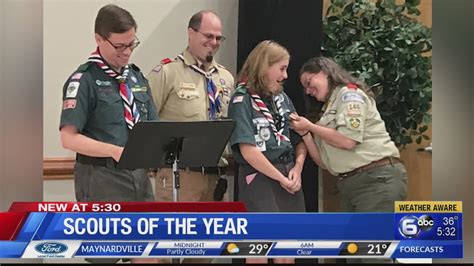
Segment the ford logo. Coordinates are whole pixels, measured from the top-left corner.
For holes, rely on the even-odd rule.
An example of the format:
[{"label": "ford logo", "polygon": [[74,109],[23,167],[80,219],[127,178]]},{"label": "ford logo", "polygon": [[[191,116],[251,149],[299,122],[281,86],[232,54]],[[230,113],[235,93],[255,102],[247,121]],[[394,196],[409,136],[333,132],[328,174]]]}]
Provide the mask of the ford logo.
[{"label": "ford logo", "polygon": [[68,247],[65,245],[61,243],[55,242],[44,242],[46,243],[42,243],[35,246],[35,250],[43,254],[59,254],[64,252],[67,251]]}]

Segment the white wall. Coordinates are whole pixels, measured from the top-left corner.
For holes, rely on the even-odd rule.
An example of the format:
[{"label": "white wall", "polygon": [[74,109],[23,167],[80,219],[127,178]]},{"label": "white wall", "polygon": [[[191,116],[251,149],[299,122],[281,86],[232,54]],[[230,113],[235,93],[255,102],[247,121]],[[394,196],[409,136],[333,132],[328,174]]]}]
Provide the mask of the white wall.
[{"label": "white wall", "polygon": [[98,11],[105,4],[114,3],[128,10],[134,17],[138,25],[137,35],[142,42],[134,52],[131,61],[137,64],[142,70],[145,75],[162,59],[166,57],[173,58],[185,48],[187,44],[186,30],[189,19],[193,14],[202,9],[210,9],[216,12],[221,17],[223,25],[223,34],[228,38],[222,45],[216,57],[217,61],[226,66],[235,76],[237,57],[237,40],[238,0],[131,0],[113,1],[91,0],[44,0],[43,7],[43,38],[44,74],[43,105],[44,111],[43,132],[44,158],[55,157],[73,156],[73,153],[62,148],[60,142],[60,137],[58,128],[61,109],[62,86],[69,75],[81,64],[85,61],[90,53],[95,49],[94,32],[94,21]]}]

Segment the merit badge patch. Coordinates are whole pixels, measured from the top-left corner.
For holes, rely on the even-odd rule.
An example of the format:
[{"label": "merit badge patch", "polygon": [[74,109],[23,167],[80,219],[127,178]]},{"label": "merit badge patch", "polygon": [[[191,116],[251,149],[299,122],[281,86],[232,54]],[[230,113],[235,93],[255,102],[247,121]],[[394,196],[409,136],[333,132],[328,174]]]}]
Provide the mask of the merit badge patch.
[{"label": "merit badge patch", "polygon": [[77,100],[75,99],[68,99],[63,101],[63,110],[70,109],[74,109],[76,106]]},{"label": "merit badge patch", "polygon": [[75,73],[71,78],[71,80],[78,80],[82,77],[83,73]]},{"label": "merit badge patch", "polygon": [[66,98],[75,98],[77,94],[80,83],[78,82],[70,82],[66,90]]},{"label": "merit badge patch", "polygon": [[358,118],[350,118],[350,121],[349,119],[351,127],[355,129],[359,127],[361,122]]},{"label": "merit badge patch", "polygon": [[235,96],[232,103],[238,103],[243,101],[244,96]]},{"label": "merit badge patch", "polygon": [[133,82],[136,83],[138,82],[136,81],[138,81],[136,77],[132,75],[131,77],[130,77]]},{"label": "merit badge patch", "polygon": [[360,95],[354,92],[348,92],[344,94],[343,93],[341,101],[344,102],[354,102],[352,101],[364,103],[363,97]]},{"label": "merit badge patch", "polygon": [[256,143],[257,148],[261,151],[266,151],[266,146],[265,141],[262,140],[259,135],[254,135]]},{"label": "merit badge patch", "polygon": [[261,129],[260,127],[259,135],[264,141],[268,141],[269,140],[271,136],[271,132],[269,128],[267,127],[262,127]]}]

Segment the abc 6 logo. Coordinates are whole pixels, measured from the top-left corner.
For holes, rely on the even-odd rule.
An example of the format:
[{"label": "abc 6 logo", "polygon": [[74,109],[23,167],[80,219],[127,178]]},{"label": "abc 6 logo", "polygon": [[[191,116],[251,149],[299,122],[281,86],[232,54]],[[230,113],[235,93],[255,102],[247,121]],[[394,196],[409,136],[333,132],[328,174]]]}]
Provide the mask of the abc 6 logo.
[{"label": "abc 6 logo", "polygon": [[406,216],[401,219],[398,227],[399,231],[404,237],[409,238],[413,238],[419,235],[420,232],[423,231],[427,232],[427,231],[431,230],[434,225],[434,220],[428,215],[423,215],[419,217],[411,216]]}]

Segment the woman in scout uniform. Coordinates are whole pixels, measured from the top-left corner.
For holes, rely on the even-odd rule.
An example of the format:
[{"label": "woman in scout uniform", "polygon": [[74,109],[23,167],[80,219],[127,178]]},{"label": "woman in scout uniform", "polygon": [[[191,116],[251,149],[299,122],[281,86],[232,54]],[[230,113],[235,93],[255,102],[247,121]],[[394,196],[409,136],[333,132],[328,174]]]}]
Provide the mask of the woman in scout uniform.
[{"label": "woman in scout uniform", "polygon": [[369,93],[365,84],[355,78],[330,59],[323,57],[315,57],[305,63],[300,72],[300,80],[307,94],[324,103],[322,116],[318,122],[314,124],[306,119],[295,114],[291,115],[291,125],[293,129],[302,134],[309,153],[312,159],[321,167],[328,170],[331,174],[339,178],[338,188],[341,193],[342,212],[390,212],[394,210],[394,201],[405,199],[407,176],[405,168],[401,162],[399,152],[387,131],[384,123],[376,107],[375,99]]},{"label": "woman in scout uniform", "polygon": [[[290,99],[283,91],[282,85],[287,76],[286,72],[289,62],[289,53],[285,48],[273,41],[263,41],[254,48],[247,58],[241,71],[239,79],[242,83],[237,86],[229,107],[229,117],[235,121],[236,125],[230,140],[235,160],[239,165],[239,175],[238,179],[239,193],[239,198],[246,206],[249,212],[305,212],[303,192],[301,190],[301,173],[306,154],[305,146],[300,137],[289,128],[288,116],[296,111]],[[288,258],[273,259],[278,262],[294,263],[294,259]],[[247,262],[257,262],[266,263],[267,259],[247,259]]]}]

